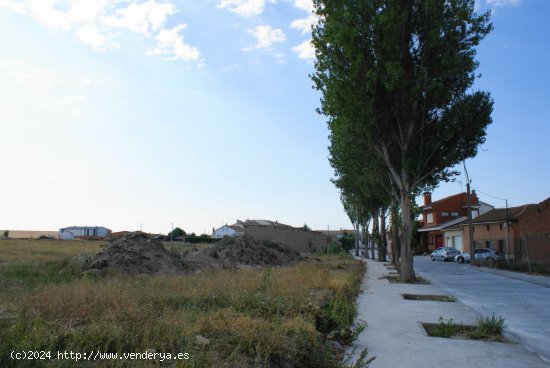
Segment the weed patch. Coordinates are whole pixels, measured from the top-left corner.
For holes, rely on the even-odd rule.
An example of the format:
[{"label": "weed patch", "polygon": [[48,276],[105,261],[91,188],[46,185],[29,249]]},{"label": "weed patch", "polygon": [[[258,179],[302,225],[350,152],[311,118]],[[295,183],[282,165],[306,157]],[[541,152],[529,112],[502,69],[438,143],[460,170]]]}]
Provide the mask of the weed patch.
[{"label": "weed patch", "polygon": [[[173,354],[190,353],[189,361],[168,362],[169,366],[196,367],[228,366],[249,367],[342,367],[341,352],[335,351],[331,339],[344,343],[352,341],[360,331],[360,327],[351,328],[356,311],[355,304],[364,267],[361,262],[338,256],[321,256],[317,262],[304,262],[286,267],[255,269],[221,269],[190,275],[172,275],[154,276],[109,274],[99,277],[76,273],[70,263],[73,257],[83,250],[73,248],[56,254],[57,260],[49,256],[27,254],[27,258],[11,259],[0,266],[0,281],[7,280],[12,287],[0,290],[0,298],[9,302],[9,309],[14,318],[0,320],[0,367],[22,366],[8,357],[11,350],[40,350],[95,351],[125,353],[151,350]],[[82,364],[74,362],[34,362],[28,366],[75,367]],[[136,366],[122,361],[108,363],[113,367]],[[102,367],[106,362],[90,363],[85,366]]]},{"label": "weed patch", "polygon": [[421,323],[428,335],[433,337],[454,338],[458,338],[489,341],[506,342],[506,340],[502,334],[505,325],[503,317],[495,317],[494,315],[491,317],[484,317],[478,318],[476,326],[472,326],[455,323],[452,318],[445,321],[441,316],[438,324],[430,323]]}]

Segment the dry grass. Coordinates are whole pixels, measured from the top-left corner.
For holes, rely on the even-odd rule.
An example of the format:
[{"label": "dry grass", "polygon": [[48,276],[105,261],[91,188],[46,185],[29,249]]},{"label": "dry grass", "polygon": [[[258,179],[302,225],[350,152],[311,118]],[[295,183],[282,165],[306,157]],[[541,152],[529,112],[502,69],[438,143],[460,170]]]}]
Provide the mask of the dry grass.
[{"label": "dry grass", "polygon": [[40,264],[57,261],[62,258],[71,257],[81,253],[96,254],[103,242],[78,240],[69,240],[65,241],[59,240],[29,240],[9,239],[7,240],[0,240],[0,264],[7,263],[21,262],[29,264]]},{"label": "dry grass", "polygon": [[[349,331],[355,312],[355,299],[363,269],[360,263],[346,258],[323,257],[321,262],[308,262],[282,268],[204,271],[196,275],[155,277],[115,275],[102,276],[82,275],[70,260],[75,254],[96,252],[100,246],[99,242],[8,241],[0,243],[0,280],[9,286],[0,292],[0,300],[11,300],[3,307],[18,317],[0,322],[0,366],[16,366],[6,355],[11,349],[38,349],[84,351],[97,350],[108,352],[140,352],[149,349],[169,353],[187,352],[191,354],[191,360],[175,362],[174,366],[197,367],[225,366],[260,367],[298,366],[303,367],[341,367],[341,361],[330,348],[325,336],[329,333],[342,341],[353,333]],[[124,362],[117,362],[114,366],[124,366]]]}]

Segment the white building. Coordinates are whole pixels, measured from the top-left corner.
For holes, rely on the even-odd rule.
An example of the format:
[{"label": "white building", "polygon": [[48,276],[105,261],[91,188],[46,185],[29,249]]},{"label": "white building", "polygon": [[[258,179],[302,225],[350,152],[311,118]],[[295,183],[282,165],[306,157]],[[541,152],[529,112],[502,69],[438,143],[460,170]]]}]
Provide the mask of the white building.
[{"label": "white building", "polygon": [[240,236],[244,234],[244,227],[239,221],[238,223],[231,225],[227,225],[227,224],[217,229],[213,229],[212,235],[212,239],[213,238],[234,237]]},{"label": "white building", "polygon": [[71,240],[77,238],[91,238],[89,237],[98,238],[105,238],[111,234],[111,230],[107,228],[99,226],[73,226],[71,227],[61,228],[59,231],[59,238],[63,240]]}]

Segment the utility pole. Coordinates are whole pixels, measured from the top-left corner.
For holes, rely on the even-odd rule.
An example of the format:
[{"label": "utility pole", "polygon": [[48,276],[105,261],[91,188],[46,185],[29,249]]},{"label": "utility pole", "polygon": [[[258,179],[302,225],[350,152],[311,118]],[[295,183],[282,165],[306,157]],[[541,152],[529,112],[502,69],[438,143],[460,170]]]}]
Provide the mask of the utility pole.
[{"label": "utility pole", "polygon": [[463,165],[465,173],[466,178],[467,198],[468,220],[469,235],[470,263],[472,265],[476,265],[475,256],[475,242],[473,238],[474,234],[472,220],[471,197],[470,181],[468,173],[465,164],[465,160],[463,160]]},{"label": "utility pole", "polygon": [[506,250],[505,259],[508,265],[510,264],[510,243],[509,228],[510,224],[509,217],[509,212],[508,201],[509,200],[505,199],[506,205],[506,237],[507,235]]}]

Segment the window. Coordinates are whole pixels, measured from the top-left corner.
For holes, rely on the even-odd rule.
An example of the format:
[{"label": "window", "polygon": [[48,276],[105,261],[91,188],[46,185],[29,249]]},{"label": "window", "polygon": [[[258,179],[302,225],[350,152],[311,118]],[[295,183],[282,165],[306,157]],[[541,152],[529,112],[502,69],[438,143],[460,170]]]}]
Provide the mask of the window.
[{"label": "window", "polygon": [[486,230],[489,231],[490,231],[490,225],[486,225]]},{"label": "window", "polygon": [[449,216],[449,212],[445,212],[447,211],[441,213],[442,218],[443,217],[448,217]]},{"label": "window", "polygon": [[429,213],[427,213],[426,216],[426,222],[429,223],[433,223],[433,213],[431,212]]},{"label": "window", "polygon": [[503,223],[501,223],[499,224],[500,230],[503,230]]},{"label": "window", "polygon": [[459,215],[459,213],[457,212],[451,212],[451,216],[454,217],[458,217]]},{"label": "window", "polygon": [[479,210],[475,209],[476,210],[472,209],[471,211],[472,219],[473,219],[479,216]]},{"label": "window", "polygon": [[504,252],[504,240],[499,240],[498,243],[498,250],[502,252],[503,250]]},{"label": "window", "polygon": [[490,240],[486,240],[485,243],[485,247],[487,248],[491,248],[491,242]]}]

